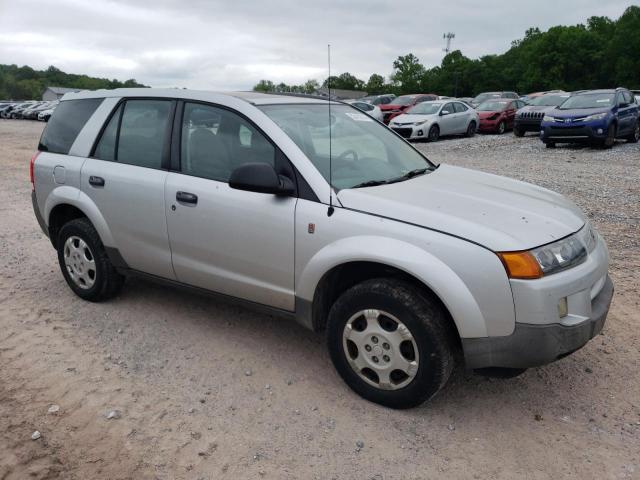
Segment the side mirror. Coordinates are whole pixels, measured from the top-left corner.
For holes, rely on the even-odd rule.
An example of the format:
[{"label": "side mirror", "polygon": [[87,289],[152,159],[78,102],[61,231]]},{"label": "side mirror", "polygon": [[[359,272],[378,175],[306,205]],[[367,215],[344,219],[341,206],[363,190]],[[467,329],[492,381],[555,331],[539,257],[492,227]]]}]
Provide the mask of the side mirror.
[{"label": "side mirror", "polygon": [[442,116],[450,114],[451,113],[447,110],[443,110],[440,112],[440,116]]},{"label": "side mirror", "polygon": [[229,179],[229,187],[240,190],[279,195],[289,195],[293,194],[295,190],[293,182],[288,178],[278,174],[273,166],[265,163],[247,163],[233,170]]}]

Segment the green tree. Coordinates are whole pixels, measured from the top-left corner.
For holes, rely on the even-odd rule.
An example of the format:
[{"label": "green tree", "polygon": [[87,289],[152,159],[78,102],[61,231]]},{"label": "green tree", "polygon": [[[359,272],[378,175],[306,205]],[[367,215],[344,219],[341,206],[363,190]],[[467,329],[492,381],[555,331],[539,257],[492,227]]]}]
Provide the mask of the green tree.
[{"label": "green tree", "polygon": [[403,56],[399,56],[393,63],[394,72],[391,77],[393,82],[397,85],[402,93],[418,93],[420,87],[420,83],[426,69],[419,63],[419,59],[414,55],[410,53]]},{"label": "green tree", "polygon": [[253,88],[253,91],[262,92],[273,92],[277,89],[276,88],[275,84],[271,81],[262,79],[264,80],[260,80]]}]

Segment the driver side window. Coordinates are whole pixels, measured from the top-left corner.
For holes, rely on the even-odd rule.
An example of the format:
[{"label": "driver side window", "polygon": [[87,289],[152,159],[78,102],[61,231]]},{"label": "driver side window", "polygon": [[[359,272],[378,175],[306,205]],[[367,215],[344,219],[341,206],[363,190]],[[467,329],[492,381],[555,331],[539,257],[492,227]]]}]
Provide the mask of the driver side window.
[{"label": "driver side window", "polygon": [[246,163],[259,162],[275,165],[275,147],[252,124],[242,117],[226,109],[197,103],[185,103],[182,124],[181,147],[181,173],[223,182],[227,182],[233,170]]}]

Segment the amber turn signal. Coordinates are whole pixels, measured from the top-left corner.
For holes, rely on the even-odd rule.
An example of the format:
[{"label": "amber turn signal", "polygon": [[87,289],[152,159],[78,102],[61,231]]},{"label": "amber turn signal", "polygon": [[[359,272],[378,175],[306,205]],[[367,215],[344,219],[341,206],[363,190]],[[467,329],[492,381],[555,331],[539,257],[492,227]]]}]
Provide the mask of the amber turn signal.
[{"label": "amber turn signal", "polygon": [[543,272],[538,262],[530,252],[524,251],[522,252],[503,252],[497,254],[501,260],[507,272],[509,278],[518,279],[535,279],[543,277]]}]

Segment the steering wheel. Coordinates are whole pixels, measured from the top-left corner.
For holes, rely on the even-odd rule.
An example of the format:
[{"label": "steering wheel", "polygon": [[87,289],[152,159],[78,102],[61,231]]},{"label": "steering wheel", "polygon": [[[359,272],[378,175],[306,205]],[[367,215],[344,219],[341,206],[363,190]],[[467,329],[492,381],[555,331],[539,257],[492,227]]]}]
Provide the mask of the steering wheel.
[{"label": "steering wheel", "polygon": [[358,155],[356,151],[352,149],[348,149],[350,150],[346,150],[340,154],[337,160],[346,160],[346,159],[350,154],[352,157],[352,161],[357,163],[358,159]]}]

